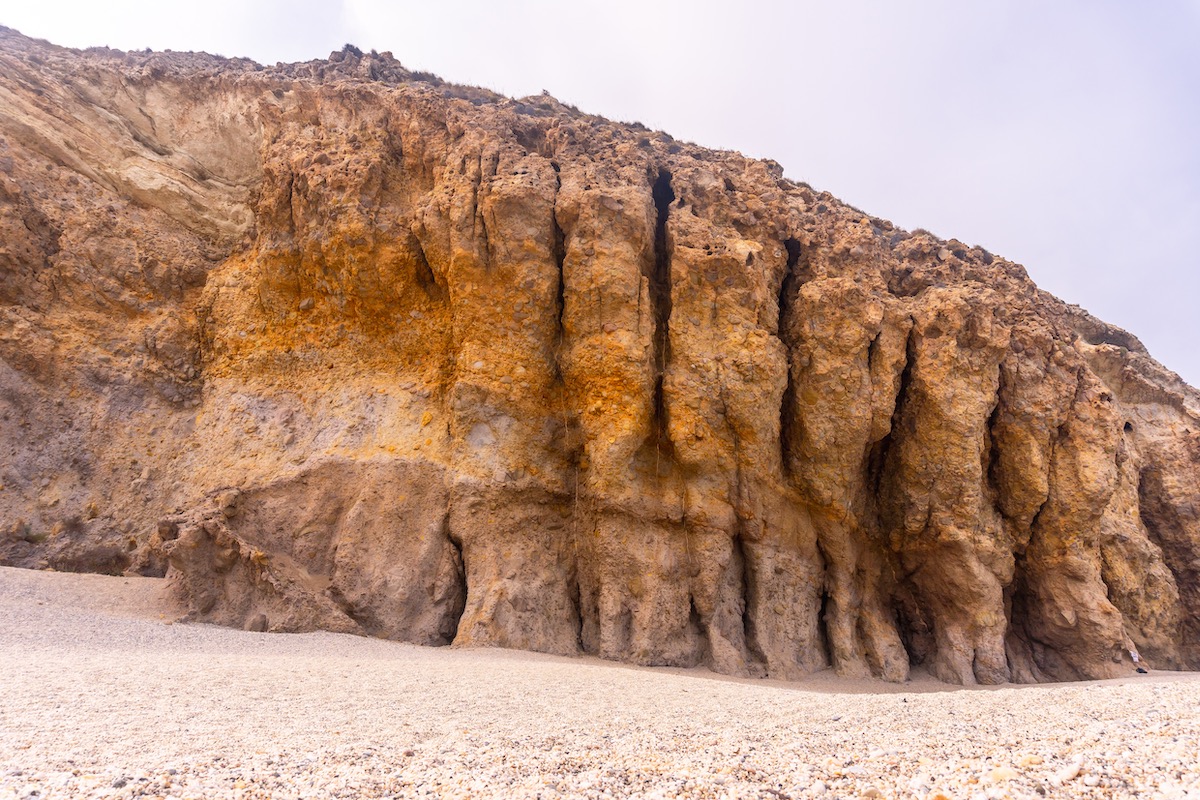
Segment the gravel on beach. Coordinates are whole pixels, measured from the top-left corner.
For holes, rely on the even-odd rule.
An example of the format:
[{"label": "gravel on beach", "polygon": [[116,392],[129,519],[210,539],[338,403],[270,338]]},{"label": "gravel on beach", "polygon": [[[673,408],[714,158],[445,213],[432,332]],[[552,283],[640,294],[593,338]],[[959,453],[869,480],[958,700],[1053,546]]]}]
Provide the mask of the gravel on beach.
[{"label": "gravel on beach", "polygon": [[954,690],[920,675],[906,685],[840,680],[825,672],[798,683],[723,678],[706,671],[636,668],[588,658],[573,659],[502,650],[426,648],[345,635],[252,633],[199,625],[172,624],[161,580],[0,569],[0,798],[355,798],[400,797],[771,798],[845,797],[956,798],[1200,798],[1200,674],[1154,673],[1106,682]]}]

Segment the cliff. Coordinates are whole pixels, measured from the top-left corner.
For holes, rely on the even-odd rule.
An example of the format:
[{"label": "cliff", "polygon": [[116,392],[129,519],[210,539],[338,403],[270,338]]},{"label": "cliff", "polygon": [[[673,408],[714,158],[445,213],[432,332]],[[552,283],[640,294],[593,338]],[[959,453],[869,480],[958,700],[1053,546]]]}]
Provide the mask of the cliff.
[{"label": "cliff", "polygon": [[976,247],[898,228],[783,176],[778,165],[676,141],[667,135],[586,115],[547,96],[515,100],[408,72],[389,56],[347,48],[324,61],[269,67],[199,54],[65,50],[0,28],[0,564],[169,576],[192,619],[267,630],[337,629],[426,644],[491,645],[790,679],[823,668],[902,681],[916,663],[957,684],[1102,678],[1131,671],[1131,650],[1154,668],[1200,668],[1200,395],[1150,358],[1136,338],[1038,290],[1021,267]]}]

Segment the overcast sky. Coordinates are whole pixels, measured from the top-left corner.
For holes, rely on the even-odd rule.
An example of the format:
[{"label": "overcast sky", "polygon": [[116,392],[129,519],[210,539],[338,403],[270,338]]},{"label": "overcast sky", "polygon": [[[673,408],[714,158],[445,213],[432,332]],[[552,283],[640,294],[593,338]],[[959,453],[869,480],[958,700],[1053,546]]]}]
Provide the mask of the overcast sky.
[{"label": "overcast sky", "polygon": [[407,67],[518,96],[547,91],[582,110],[667,131],[677,138],[778,160],[788,175],[909,229],[920,227],[978,245],[1023,264],[1040,286],[1139,336],[1158,360],[1200,386],[1200,258],[1195,241],[1200,227],[1200,0],[994,0],[988,4],[955,0],[799,0],[792,2],[465,0],[228,1],[183,2],[0,0],[0,23],[59,44],[208,51],[270,63],[324,57],[346,43],[393,53]]}]

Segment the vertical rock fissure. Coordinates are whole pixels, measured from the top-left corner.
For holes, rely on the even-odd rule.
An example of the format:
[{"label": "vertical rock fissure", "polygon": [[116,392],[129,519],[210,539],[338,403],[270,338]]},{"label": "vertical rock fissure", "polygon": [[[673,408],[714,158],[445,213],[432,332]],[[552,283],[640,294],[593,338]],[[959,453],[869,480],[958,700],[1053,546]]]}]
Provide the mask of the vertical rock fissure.
[{"label": "vertical rock fissure", "polygon": [[817,615],[817,629],[819,638],[826,657],[830,666],[837,669],[839,665],[838,658],[833,646],[833,637],[830,630],[832,624],[831,593],[827,582],[821,592],[820,604]]},{"label": "vertical rock fissure", "polygon": [[985,432],[984,475],[985,481],[992,494],[992,504],[1001,514],[999,472],[1000,468],[1000,459],[998,442],[996,431],[1001,411],[1000,393],[1003,391],[1004,379],[1003,371],[1001,371],[1000,382],[995,403],[986,422]]},{"label": "vertical rock fissure", "polygon": [[295,183],[296,177],[294,172],[289,172],[286,183],[287,206],[288,214],[287,218],[288,232],[292,240],[293,245],[296,244],[295,239],[298,228],[296,220],[297,213],[295,206]]},{"label": "vertical rock fissure", "polygon": [[575,643],[579,653],[586,652],[583,635],[584,621],[584,612],[582,598],[582,590],[579,573],[579,559],[577,553],[570,573],[568,587],[569,600],[574,610],[574,629]]},{"label": "vertical rock fissure", "polygon": [[474,185],[474,214],[480,249],[476,252],[481,252],[486,266],[490,266],[491,260],[489,234],[485,214],[483,208],[484,174],[484,157],[481,151],[478,157],[477,168],[478,172]]},{"label": "vertical rock fissure", "polygon": [[443,638],[446,644],[452,643],[457,636],[463,615],[465,611],[468,591],[467,570],[462,542],[454,536],[451,526],[451,503],[448,503],[442,520],[441,531],[443,538],[451,545],[453,558],[455,562],[456,576],[460,590],[457,601],[453,603],[447,615]]},{"label": "vertical rock fissure", "polygon": [[[1039,520],[1049,503],[1049,493],[1034,512],[1029,525],[1029,535],[1024,545],[1014,546],[1013,561],[1013,576],[1006,590],[1010,599],[1008,610],[1008,628],[1009,632],[1028,645],[1037,644],[1043,645],[1032,632],[1029,623],[1029,610],[1031,603],[1036,604],[1036,598],[1030,597],[1031,590],[1026,579],[1027,571],[1027,555],[1028,549],[1038,535]],[[1051,445],[1050,462],[1053,462],[1054,442],[1058,436],[1057,431]]]},{"label": "vertical rock fissure", "polygon": [[882,517],[884,509],[882,494],[884,477],[889,456],[902,418],[904,407],[909,397],[913,379],[912,374],[916,358],[916,343],[915,320],[907,335],[905,362],[901,374],[888,432],[882,439],[871,446],[867,466],[867,483]]},{"label": "vertical rock fissure", "polygon": [[[707,626],[704,624],[704,620],[697,607],[694,594],[689,593],[689,610],[688,625],[701,641],[700,660],[708,663],[711,667],[712,661],[712,648]],[[694,662],[687,666],[695,666]]]},{"label": "vertical rock fissure", "polygon": [[660,169],[653,184],[652,196],[656,211],[653,270],[649,283],[649,292],[654,325],[653,334],[653,367],[655,379],[654,384],[652,434],[655,440],[656,452],[670,451],[670,441],[667,429],[664,391],[663,382],[669,358],[669,329],[672,306],[671,291],[671,257],[667,227],[669,216],[669,208],[676,196],[671,184],[672,176],[670,170]]},{"label": "vertical rock fissure", "polygon": [[778,315],[776,336],[785,347],[786,357],[786,384],[781,400],[779,413],[780,427],[780,451],[783,476],[790,477],[792,473],[792,443],[794,436],[794,425],[795,389],[792,360],[792,344],[788,335],[789,327],[793,322],[794,306],[793,301],[798,290],[798,279],[797,271],[801,255],[801,245],[796,238],[788,238],[784,243],[787,254],[786,270],[780,288],[777,305]]},{"label": "vertical rock fissure", "polygon": [[571,472],[570,527],[575,568],[572,590],[578,620],[576,635],[581,652],[583,616],[578,578],[579,556],[578,518],[579,512],[581,447],[575,443],[571,431],[571,415],[568,401],[563,362],[567,345],[565,328],[566,294],[565,284],[566,234],[559,222],[557,204],[562,185],[560,167],[556,161],[550,161],[555,177],[555,188],[554,199],[551,209],[551,221],[553,238],[552,251],[557,273],[555,342],[552,363],[553,378],[557,386],[560,421],[567,465]]},{"label": "vertical rock fissure", "polygon": [[879,359],[879,340],[883,338],[883,328],[880,328],[878,333],[871,337],[871,343],[867,345],[867,367],[874,367]]},{"label": "vertical rock fissure", "polygon": [[820,591],[820,601],[816,615],[816,632],[827,661],[828,665],[836,668],[838,664],[833,647],[833,637],[830,630],[831,600],[832,585],[836,579],[833,574],[834,564],[819,535],[814,543],[818,557],[820,572],[820,582],[814,589]]},{"label": "vertical rock fissure", "polygon": [[552,162],[556,177],[555,204],[551,209],[551,218],[553,237],[553,256],[557,271],[556,320],[556,344],[553,365],[555,379],[561,384],[563,380],[562,360],[565,343],[565,327],[564,323],[565,307],[565,262],[566,254],[565,233],[559,223],[557,212],[557,198],[561,185],[558,165]]},{"label": "vertical rock fissure", "polygon": [[[1029,530],[1030,530],[1030,541],[1032,541],[1032,537],[1036,535],[1040,518],[1049,503],[1049,494],[1039,505],[1031,519]],[[1015,554],[1023,561],[1024,556],[1024,551],[1023,550]]]},{"label": "vertical rock fissure", "polygon": [[740,530],[734,539],[733,544],[741,565],[742,622],[744,641],[750,657],[766,667],[767,659],[758,639],[756,623],[751,601],[756,592],[755,577],[744,535]]},{"label": "vertical rock fissure", "polygon": [[430,299],[444,300],[447,296],[446,287],[439,283],[428,261],[424,247],[416,233],[410,233],[410,242],[415,258],[415,278],[417,283]]}]

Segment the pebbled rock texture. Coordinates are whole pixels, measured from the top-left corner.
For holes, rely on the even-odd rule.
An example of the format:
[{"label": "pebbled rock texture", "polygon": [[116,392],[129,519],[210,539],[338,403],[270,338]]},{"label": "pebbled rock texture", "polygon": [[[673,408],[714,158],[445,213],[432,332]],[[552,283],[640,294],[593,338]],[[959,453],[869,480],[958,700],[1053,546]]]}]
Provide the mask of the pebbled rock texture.
[{"label": "pebbled rock texture", "polygon": [[0,30],[0,564],[170,576],[191,618],[254,629],[351,631],[420,643],[509,647],[789,679],[822,669],[903,681],[914,664],[956,684],[1103,678],[1131,671],[1132,652],[1154,668],[1200,668],[1200,395],[1150,358],[1136,338],[1038,290],[1020,266],[960,242],[902,230],[783,176],[780,167],[587,115],[546,96],[514,100],[407,71],[388,55],[345,49],[324,61],[269,67],[199,54],[67,50]]}]

